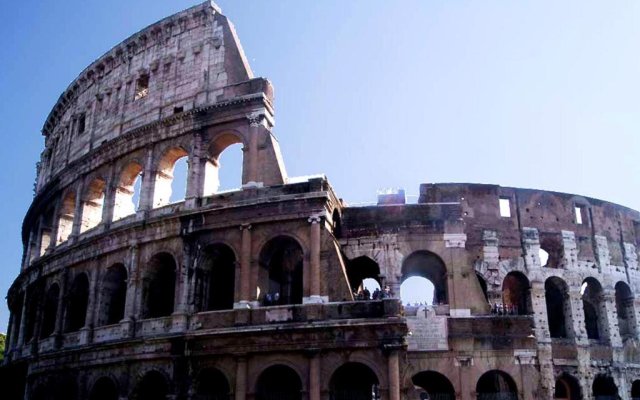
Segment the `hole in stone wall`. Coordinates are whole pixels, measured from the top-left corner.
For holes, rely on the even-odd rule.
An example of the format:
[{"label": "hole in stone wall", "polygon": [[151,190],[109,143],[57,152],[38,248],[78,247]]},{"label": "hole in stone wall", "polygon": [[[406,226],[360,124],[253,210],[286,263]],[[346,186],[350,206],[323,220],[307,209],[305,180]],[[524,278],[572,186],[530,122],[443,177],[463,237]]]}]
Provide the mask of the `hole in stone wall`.
[{"label": "hole in stone wall", "polygon": [[57,244],[61,244],[67,240],[72,232],[74,216],[75,205],[76,199],[75,192],[71,191],[65,195],[60,211],[60,215],[58,221],[57,236]]},{"label": "hole in stone wall", "polygon": [[72,332],[80,330],[85,324],[88,303],[89,291],[89,282],[86,273],[81,273],[76,276],[67,295],[66,308],[66,315],[65,332]]},{"label": "hole in stone wall", "polygon": [[[404,285],[409,278],[416,277],[422,277],[429,281],[433,288],[433,292],[429,292],[429,287],[427,283],[422,280],[421,289],[416,288],[416,295],[420,295],[420,300],[416,299],[418,303],[423,302],[427,304],[448,304],[447,281],[447,272],[445,264],[436,254],[426,251],[417,251],[408,256],[403,263],[402,268],[402,284]],[[406,289],[404,293],[410,293]],[[401,299],[402,297],[402,286],[401,287]],[[401,300],[406,304],[405,299]]]},{"label": "hole in stone wall", "polygon": [[141,75],[136,81],[134,100],[138,100],[143,98],[147,96],[149,93],[149,76],[147,75]]},{"label": "hole in stone wall", "polygon": [[260,253],[259,262],[261,267],[259,278],[259,286],[269,289],[265,291],[262,299],[266,305],[274,305],[301,304],[303,295],[303,252],[302,248],[296,240],[286,236],[279,236],[266,243]]},{"label": "hole in stone wall", "polygon": [[142,177],[142,166],[135,162],[131,163],[122,171],[115,196],[115,201],[113,215],[113,221],[118,220],[130,215],[135,214],[138,205],[140,193]]},{"label": "hole in stone wall", "polygon": [[503,217],[511,217],[510,200],[509,198],[500,198],[499,201],[500,216]]},{"label": "hole in stone wall", "polygon": [[155,180],[155,185],[153,197],[153,208],[161,207],[173,202],[179,201],[185,198],[187,183],[188,166],[187,159],[188,154],[185,150],[179,147],[173,147],[165,152],[158,164]]},{"label": "hole in stone wall", "polygon": [[49,336],[54,333],[56,320],[57,316],[58,302],[60,293],[58,284],[53,284],[48,290],[45,299],[40,337],[45,338]]},{"label": "hole in stone wall", "polygon": [[100,178],[95,178],[89,185],[85,193],[82,211],[80,233],[82,233],[97,226],[102,220],[103,205],[104,201],[106,184],[104,180]]},{"label": "hole in stone wall", "polygon": [[569,298],[568,287],[566,283],[561,279],[557,277],[550,277],[545,282],[545,297],[549,330],[551,338],[568,338],[571,332],[567,328],[571,326],[571,310]]},{"label": "hole in stone wall", "polygon": [[155,318],[168,316],[173,312],[174,308],[176,273],[176,265],[175,261],[171,255],[167,253],[160,253],[153,256],[149,261],[146,267],[143,280],[143,307],[142,318]]}]

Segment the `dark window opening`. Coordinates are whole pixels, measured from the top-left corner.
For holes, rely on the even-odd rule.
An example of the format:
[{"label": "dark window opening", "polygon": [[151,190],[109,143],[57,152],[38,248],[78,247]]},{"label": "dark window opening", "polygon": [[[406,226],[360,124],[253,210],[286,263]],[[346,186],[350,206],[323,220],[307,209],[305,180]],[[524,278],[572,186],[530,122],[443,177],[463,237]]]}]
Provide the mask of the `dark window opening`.
[{"label": "dark window opening", "polygon": [[181,107],[174,107],[173,112],[174,114],[178,114],[183,112],[184,111],[184,107],[180,106]]},{"label": "dark window opening", "polygon": [[424,371],[413,376],[412,381],[413,385],[420,388],[420,399],[447,400],[455,400],[455,392],[453,386],[447,377],[435,371]]},{"label": "dark window opening", "polygon": [[615,286],[615,296],[619,333],[623,340],[634,338],[636,337],[636,322],[634,302],[634,297],[629,287],[625,282],[619,281]]},{"label": "dark window opening", "polygon": [[587,278],[583,283],[581,289],[586,331],[588,339],[598,340],[602,339],[602,335],[606,321],[606,314],[603,310],[602,288],[599,282],[593,278]]},{"label": "dark window opening", "polygon": [[529,296],[530,286],[529,281],[525,275],[519,272],[511,272],[504,278],[502,289],[502,298],[504,307],[511,311],[510,314],[525,315],[529,314],[532,309],[530,295]]},{"label": "dark window opening", "polygon": [[46,295],[42,321],[41,332],[40,338],[45,338],[49,336],[54,333],[57,316],[58,302],[60,293],[58,284],[53,284],[48,290]]},{"label": "dark window opening", "polygon": [[143,307],[142,318],[155,318],[169,316],[173,312],[174,308],[176,273],[176,264],[172,256],[167,253],[161,253],[152,257],[147,266],[143,283]]},{"label": "dark window opening", "polygon": [[571,313],[568,289],[567,285],[562,279],[555,277],[550,277],[545,282],[545,295],[547,314],[550,336],[553,338],[568,338],[569,331],[567,329],[571,324]]},{"label": "dark window opening", "polygon": [[89,282],[86,274],[81,272],[74,280],[67,298],[66,317],[65,332],[72,332],[80,330],[85,324],[88,303],[89,289]]},{"label": "dark window opening", "polygon": [[233,309],[235,286],[236,260],[234,252],[228,246],[220,244],[215,244],[204,249],[202,257],[196,270],[196,284],[195,293],[196,303],[200,311],[221,310]]},{"label": "dark window opening", "polygon": [[81,114],[78,118],[77,122],[78,126],[77,131],[79,135],[85,132],[86,124],[86,118],[85,114]]},{"label": "dark window opening", "polygon": [[101,290],[99,312],[97,324],[99,326],[115,324],[124,319],[127,285],[127,271],[123,264],[116,264],[108,269],[103,280]]},{"label": "dark window opening", "polygon": [[138,100],[143,98],[147,96],[149,93],[149,76],[147,75],[142,75],[137,79],[136,83],[134,100]]},{"label": "dark window opening", "polygon": [[291,238],[284,236],[280,236],[269,241],[263,248],[260,254],[260,263],[261,269],[259,281],[259,287],[264,289],[264,304],[269,305],[301,304],[303,295],[303,251],[298,242]]},{"label": "dark window opening", "polygon": [[631,393],[632,400],[640,400],[640,380],[636,380],[632,382]]},{"label": "dark window opening", "polygon": [[256,386],[256,400],[302,400],[302,383],[297,373],[289,367],[282,365],[276,365],[268,368],[262,372],[258,379]]},{"label": "dark window opening", "polygon": [[618,394],[618,389],[612,377],[610,376],[598,375],[594,380],[592,385],[592,389],[593,395],[595,400],[615,400],[619,399]]}]

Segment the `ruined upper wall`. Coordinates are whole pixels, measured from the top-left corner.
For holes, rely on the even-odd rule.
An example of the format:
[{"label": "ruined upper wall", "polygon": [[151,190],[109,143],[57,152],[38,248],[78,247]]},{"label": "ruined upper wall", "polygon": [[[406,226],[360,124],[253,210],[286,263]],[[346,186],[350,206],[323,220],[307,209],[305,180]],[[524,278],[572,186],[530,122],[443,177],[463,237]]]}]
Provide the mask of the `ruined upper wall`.
[{"label": "ruined upper wall", "polygon": [[39,192],[49,179],[71,162],[126,132],[177,113],[252,93],[255,85],[237,85],[254,78],[232,24],[212,2],[205,2],[150,25],[117,45],[86,68],[69,86],[60,97],[47,118],[42,131],[46,138],[45,147],[38,168],[36,191]]}]

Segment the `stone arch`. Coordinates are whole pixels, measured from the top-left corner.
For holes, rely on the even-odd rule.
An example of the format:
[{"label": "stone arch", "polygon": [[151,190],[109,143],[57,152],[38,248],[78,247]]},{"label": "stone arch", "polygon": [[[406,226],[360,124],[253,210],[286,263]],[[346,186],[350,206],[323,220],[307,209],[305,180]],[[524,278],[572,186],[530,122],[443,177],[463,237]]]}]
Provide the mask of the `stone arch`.
[{"label": "stone arch", "polygon": [[97,177],[90,181],[84,192],[83,199],[80,229],[80,234],[95,227],[101,223],[105,196],[106,182],[103,178]]},{"label": "stone arch", "polygon": [[60,244],[67,241],[72,232],[75,212],[76,196],[76,192],[73,190],[69,190],[63,197],[63,199],[60,208],[58,220],[56,244]]},{"label": "stone arch", "polygon": [[115,192],[113,216],[114,221],[124,218],[135,213],[138,205],[134,203],[134,198],[136,194],[136,181],[142,178],[143,166],[136,161],[131,161],[121,171]]},{"label": "stone arch", "polygon": [[606,375],[598,374],[594,379],[592,386],[592,394],[595,400],[615,400],[619,399],[618,394],[618,388],[614,381],[613,377]]},{"label": "stone arch", "polygon": [[89,295],[89,280],[87,274],[83,272],[76,275],[68,292],[66,302],[65,325],[65,332],[72,332],[80,330],[81,328],[85,326]]},{"label": "stone arch", "polygon": [[420,250],[412,253],[404,259],[401,270],[402,276],[402,282],[411,277],[417,276],[425,278],[433,284],[434,288],[433,304],[448,304],[448,282],[446,265],[439,256],[434,253],[424,250]]},{"label": "stone arch", "polygon": [[342,365],[335,370],[332,375],[329,383],[330,395],[330,400],[377,400],[381,398],[380,393],[380,382],[375,372],[366,365],[358,362],[351,361]]},{"label": "stone arch", "polygon": [[119,400],[119,394],[117,384],[109,377],[103,376],[98,379],[92,386],[89,396],[89,400]]},{"label": "stone arch", "polygon": [[169,381],[165,375],[161,372],[156,370],[148,370],[139,380],[134,390],[133,399],[138,400],[165,400],[170,393],[170,388]]},{"label": "stone arch", "polygon": [[142,284],[142,302],[141,318],[153,318],[170,316],[174,309],[175,292],[177,267],[174,257],[170,254],[166,252],[162,252],[156,254],[150,258],[145,267]]},{"label": "stone arch", "polygon": [[273,399],[286,400],[302,400],[302,392],[303,388],[302,381],[299,374],[295,370],[288,366],[281,364],[276,364],[268,367],[261,372],[257,380],[255,387],[255,400],[269,400]]},{"label": "stone arch", "polygon": [[363,285],[363,280],[368,278],[376,280],[380,286],[381,283],[380,276],[380,269],[378,263],[367,256],[361,256],[347,261],[347,274],[350,286],[353,291],[357,291]]},{"label": "stone arch", "polygon": [[429,370],[431,371],[423,371],[416,374],[412,377],[412,381],[413,385],[420,388],[424,393],[420,394],[421,398],[437,400],[455,400],[455,391],[453,385],[447,377],[438,372]]},{"label": "stone arch", "polygon": [[45,301],[43,309],[42,325],[40,331],[40,337],[45,338],[54,333],[57,318],[60,289],[58,283],[53,283],[49,288],[45,296]]},{"label": "stone arch", "polygon": [[545,298],[549,330],[551,338],[569,338],[573,337],[572,321],[571,306],[568,287],[565,281],[558,277],[552,276],[545,281]]},{"label": "stone arch", "polygon": [[223,372],[216,368],[210,367],[201,370],[198,374],[196,382],[196,392],[198,400],[230,400],[231,396],[231,387],[227,378]]},{"label": "stone arch", "polygon": [[606,313],[603,295],[603,290],[601,285],[598,280],[592,277],[588,277],[582,282],[581,291],[585,325],[588,339],[599,340],[607,338],[607,328]]},{"label": "stone arch", "polygon": [[[170,203],[173,189],[174,177],[174,169],[177,162],[190,154],[182,147],[178,146],[168,148],[159,160],[156,168],[154,192],[153,195],[153,208],[161,207]],[[185,176],[185,188],[186,186],[186,178]]]},{"label": "stone arch", "polygon": [[582,395],[579,382],[576,378],[568,374],[564,373],[556,379],[554,389],[554,399],[561,400],[577,400],[582,399]]},{"label": "stone arch", "polygon": [[303,262],[304,256],[303,249],[299,242],[290,236],[285,235],[281,235],[271,239],[265,243],[260,252],[259,260],[260,270],[258,280],[258,287],[264,290],[264,298],[266,303],[277,304],[301,304],[304,290],[303,285]]},{"label": "stone arch", "polygon": [[221,155],[230,147],[237,144],[243,145],[242,149],[243,155],[240,161],[240,174],[239,178],[241,186],[244,182],[243,177],[247,174],[244,170],[245,161],[244,152],[246,145],[243,141],[240,134],[232,130],[228,130],[219,133],[212,138],[207,149],[207,158],[205,162],[204,173],[204,179],[203,196],[209,196],[218,192],[220,185],[220,171],[222,167],[220,160]]},{"label": "stone arch", "polygon": [[122,263],[116,263],[107,269],[106,273],[102,280],[100,291],[100,302],[98,307],[97,326],[109,325],[117,323],[124,318],[125,307],[127,287],[127,271],[125,267]]},{"label": "stone arch", "polygon": [[525,274],[517,271],[512,271],[505,276],[502,287],[502,300],[504,305],[514,312],[514,314],[525,315],[532,313],[532,308],[530,292],[530,283]]},{"label": "stone arch", "polygon": [[195,279],[196,285],[194,291],[194,302],[199,311],[225,310],[233,308],[235,291],[236,259],[236,254],[230,246],[222,243],[216,243],[204,247],[198,261]]},{"label": "stone arch", "polygon": [[498,398],[501,400],[518,400],[517,387],[515,382],[511,376],[505,372],[500,370],[492,370],[484,373],[479,379],[476,386],[477,400],[493,400]]},{"label": "stone arch", "polygon": [[629,286],[624,281],[618,281],[615,286],[615,298],[617,315],[620,337],[624,340],[638,337],[637,336],[637,326],[634,302],[634,297]]}]

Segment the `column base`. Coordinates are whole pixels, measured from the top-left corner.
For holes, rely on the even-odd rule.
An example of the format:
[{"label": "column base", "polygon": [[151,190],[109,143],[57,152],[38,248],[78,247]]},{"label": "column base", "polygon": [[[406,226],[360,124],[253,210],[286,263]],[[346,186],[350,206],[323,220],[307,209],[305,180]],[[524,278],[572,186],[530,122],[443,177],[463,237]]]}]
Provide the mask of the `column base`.
[{"label": "column base", "polygon": [[176,313],[172,314],[172,325],[170,331],[173,332],[181,332],[187,330],[188,322],[188,316],[186,313],[180,312],[181,313]]},{"label": "column base", "polygon": [[312,295],[308,297],[303,297],[302,302],[302,304],[322,304],[327,303],[329,302],[328,297],[329,296]]},{"label": "column base", "polygon": [[250,181],[242,185],[242,189],[251,189],[262,188],[264,187],[264,183],[262,182],[261,182]]},{"label": "column base", "polygon": [[246,300],[242,300],[238,302],[234,302],[233,307],[234,310],[238,310],[251,309],[252,307],[252,303]]}]

